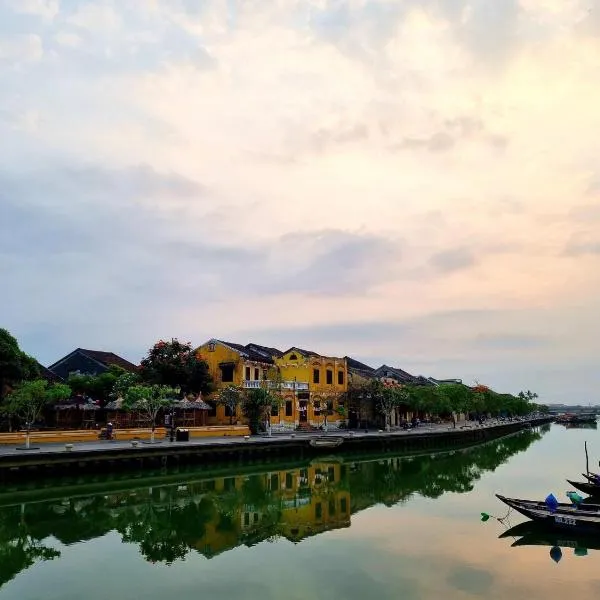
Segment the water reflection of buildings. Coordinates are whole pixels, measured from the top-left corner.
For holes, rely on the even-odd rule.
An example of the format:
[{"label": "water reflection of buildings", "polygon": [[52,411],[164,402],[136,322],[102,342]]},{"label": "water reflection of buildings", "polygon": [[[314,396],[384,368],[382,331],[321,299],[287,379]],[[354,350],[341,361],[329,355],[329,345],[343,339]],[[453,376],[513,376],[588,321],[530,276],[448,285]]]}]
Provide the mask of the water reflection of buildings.
[{"label": "water reflection of buildings", "polygon": [[164,484],[159,476],[145,485],[116,492],[99,491],[96,482],[94,493],[85,494],[85,484],[69,498],[62,498],[57,491],[54,499],[0,506],[0,585],[36,561],[54,558],[56,553],[45,540],[52,537],[65,544],[101,537],[112,530],[118,532],[124,542],[136,544],[146,561],[171,563],[194,551],[210,558],[241,545],[251,546],[264,541],[283,537],[295,543],[330,530],[349,527],[352,514],[378,503],[390,506],[406,500],[415,493],[435,499],[447,491],[462,492],[469,491],[484,471],[493,470],[517,452],[525,451],[541,434],[533,430],[464,451],[407,458],[387,456],[362,462],[353,459],[349,463],[339,460],[315,461],[282,470],[266,467],[264,472],[249,475],[237,473],[211,478],[195,473],[181,474],[177,484]]}]

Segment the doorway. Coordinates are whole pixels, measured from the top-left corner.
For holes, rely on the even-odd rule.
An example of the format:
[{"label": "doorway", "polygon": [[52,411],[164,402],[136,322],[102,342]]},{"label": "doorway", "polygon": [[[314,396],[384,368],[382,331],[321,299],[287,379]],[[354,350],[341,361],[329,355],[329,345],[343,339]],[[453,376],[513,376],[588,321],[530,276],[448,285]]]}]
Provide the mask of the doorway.
[{"label": "doorway", "polygon": [[307,401],[305,400],[300,400],[299,403],[299,423],[306,423],[308,420]]}]

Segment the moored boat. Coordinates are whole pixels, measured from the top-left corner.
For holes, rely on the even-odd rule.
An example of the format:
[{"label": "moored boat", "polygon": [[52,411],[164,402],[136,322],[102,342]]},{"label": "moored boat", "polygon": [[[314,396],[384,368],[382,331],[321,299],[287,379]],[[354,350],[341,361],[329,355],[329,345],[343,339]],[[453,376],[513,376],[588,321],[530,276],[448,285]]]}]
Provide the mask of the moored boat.
[{"label": "moored boat", "polygon": [[600,499],[600,485],[590,482],[592,481],[584,482],[580,482],[574,481],[567,479],[567,482],[576,489],[590,496],[593,496]]},{"label": "moored boat", "polygon": [[312,447],[328,447],[326,448],[336,447],[340,446],[344,440],[342,437],[326,436],[321,437],[313,438],[309,442]]},{"label": "moored boat", "polygon": [[551,527],[563,529],[569,529],[592,532],[600,532],[600,504],[581,504],[577,505],[564,503],[558,503],[551,508],[545,501],[534,501],[504,497],[496,493],[497,498],[510,507],[532,520],[542,522]]}]

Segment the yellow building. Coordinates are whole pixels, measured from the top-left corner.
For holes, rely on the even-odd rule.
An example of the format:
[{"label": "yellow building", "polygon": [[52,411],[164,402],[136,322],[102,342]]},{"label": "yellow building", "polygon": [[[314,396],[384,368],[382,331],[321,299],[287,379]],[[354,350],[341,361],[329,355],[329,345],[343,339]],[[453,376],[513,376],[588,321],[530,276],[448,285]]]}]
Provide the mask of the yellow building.
[{"label": "yellow building", "polygon": [[323,356],[308,350],[293,347],[273,358],[282,379],[295,384],[292,391],[288,389],[284,390],[285,414],[292,418],[294,427],[337,427],[343,420],[337,409],[344,404],[348,381],[347,365],[345,358]]},{"label": "yellow building", "polygon": [[[197,355],[206,361],[218,391],[229,385],[235,385],[247,390],[266,386],[282,395],[282,405],[278,408],[274,408],[271,417],[271,427],[275,430],[289,430],[314,427],[336,428],[343,420],[337,409],[343,405],[348,387],[348,374],[346,358],[328,357],[295,347],[283,352],[278,349],[254,344],[243,345],[211,339],[197,349]],[[230,415],[224,406],[217,406],[209,397],[208,402],[213,408],[208,417],[208,424],[228,424],[231,419],[242,420],[242,414]]]}]

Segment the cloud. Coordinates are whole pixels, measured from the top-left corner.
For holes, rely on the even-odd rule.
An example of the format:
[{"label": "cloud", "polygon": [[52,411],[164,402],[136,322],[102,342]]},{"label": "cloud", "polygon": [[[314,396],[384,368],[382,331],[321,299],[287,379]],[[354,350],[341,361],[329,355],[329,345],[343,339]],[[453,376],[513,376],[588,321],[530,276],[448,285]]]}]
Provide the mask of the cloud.
[{"label": "cloud", "polygon": [[430,264],[441,273],[448,273],[472,267],[476,264],[476,259],[471,250],[466,247],[459,247],[439,252],[433,255],[430,259]]},{"label": "cloud", "polygon": [[122,22],[120,17],[113,7],[108,4],[100,3],[85,3],[79,7],[65,19],[67,23],[71,24],[82,29],[93,32],[104,31],[113,31],[119,28]]},{"label": "cloud", "polygon": [[570,257],[577,257],[587,255],[600,255],[600,242],[597,237],[597,235],[591,234],[583,233],[578,235],[573,236],[566,245],[563,252],[564,255]]},{"label": "cloud", "polygon": [[51,20],[59,14],[60,6],[58,0],[8,0],[7,4],[14,12],[27,14],[39,17],[44,19]]},{"label": "cloud", "polygon": [[81,46],[83,39],[78,35],[74,33],[68,32],[58,32],[54,37],[57,43],[63,46],[74,48]]},{"label": "cloud", "polygon": [[6,36],[0,39],[0,64],[15,64],[39,61],[43,57],[44,53],[43,45],[41,37],[35,34],[14,34],[16,35]]},{"label": "cloud", "polygon": [[588,366],[598,350],[587,333],[600,297],[600,277],[590,265],[597,255],[596,214],[596,167],[600,85],[596,74],[600,45],[594,15],[583,1],[526,0],[505,2],[421,0],[372,0],[245,3],[144,0],[61,2],[34,0],[0,5],[0,130],[2,267],[12,283],[1,301],[4,324],[49,362],[77,345],[110,346],[138,357],[159,335],[197,339],[242,335],[251,325],[256,333],[333,352],[352,353],[434,374],[484,379],[509,389],[536,381],[541,394],[586,399],[592,392]]}]

